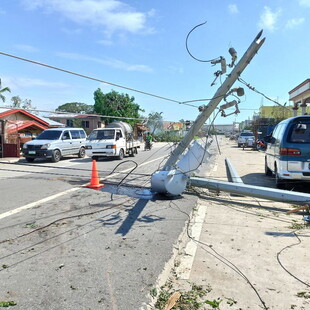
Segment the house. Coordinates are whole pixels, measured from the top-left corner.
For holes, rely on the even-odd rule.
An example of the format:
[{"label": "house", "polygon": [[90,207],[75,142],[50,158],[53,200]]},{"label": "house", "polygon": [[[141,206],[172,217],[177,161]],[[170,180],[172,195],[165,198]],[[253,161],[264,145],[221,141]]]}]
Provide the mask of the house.
[{"label": "house", "polygon": [[46,119],[28,112],[26,110],[17,108],[0,108],[0,158],[5,157],[20,157],[20,149],[23,144],[39,134],[44,130],[48,128],[55,127],[59,127],[63,125]]},{"label": "house", "polygon": [[294,107],[293,105],[294,116],[297,116],[299,107],[299,103],[301,108],[301,115],[309,114],[307,107],[307,103],[310,103],[310,79],[307,79],[301,83],[294,88],[290,91],[289,92],[289,100],[294,102],[293,103]]},{"label": "house", "polygon": [[101,116],[96,114],[82,114],[68,113],[62,114],[58,113],[60,114],[51,114],[47,117],[51,120],[53,120],[62,124],[65,126],[70,127],[80,127],[84,128],[87,134],[89,134],[95,129],[104,127],[104,123],[101,120]]}]

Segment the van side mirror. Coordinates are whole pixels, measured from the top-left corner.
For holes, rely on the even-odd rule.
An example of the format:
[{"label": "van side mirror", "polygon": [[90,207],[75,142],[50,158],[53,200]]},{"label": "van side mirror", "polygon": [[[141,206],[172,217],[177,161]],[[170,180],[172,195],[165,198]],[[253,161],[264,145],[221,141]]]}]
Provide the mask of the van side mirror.
[{"label": "van side mirror", "polygon": [[270,139],[270,143],[273,144],[275,144],[276,140],[276,138],[275,137],[271,137]]}]

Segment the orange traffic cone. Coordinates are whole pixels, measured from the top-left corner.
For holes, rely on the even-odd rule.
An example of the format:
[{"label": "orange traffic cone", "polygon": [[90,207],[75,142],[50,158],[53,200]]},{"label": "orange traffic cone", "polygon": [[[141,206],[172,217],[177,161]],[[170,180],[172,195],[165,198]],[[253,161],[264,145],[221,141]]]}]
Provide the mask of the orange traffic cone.
[{"label": "orange traffic cone", "polygon": [[104,185],[99,183],[99,179],[97,167],[96,162],[96,160],[93,160],[92,163],[92,171],[91,180],[90,184],[86,185],[86,187],[91,188],[97,190],[98,190],[104,186]]}]

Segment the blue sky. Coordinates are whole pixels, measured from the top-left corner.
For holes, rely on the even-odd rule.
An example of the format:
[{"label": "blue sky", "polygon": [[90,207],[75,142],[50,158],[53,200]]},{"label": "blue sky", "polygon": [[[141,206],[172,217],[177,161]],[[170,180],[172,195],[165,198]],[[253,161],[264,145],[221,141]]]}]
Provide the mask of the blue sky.
[{"label": "blue sky", "polygon": [[[288,102],[288,92],[309,77],[310,64],[309,59],[310,0],[238,0],[234,1],[200,0],[61,0],[0,0],[1,52],[15,55],[44,63],[120,85],[179,101],[211,98],[221,83],[220,79],[211,87],[215,71],[221,69],[208,63],[195,61],[186,51],[185,40],[189,31],[196,25],[207,21],[207,23],[193,31],[188,42],[191,53],[199,59],[212,59],[222,55],[230,63],[229,47],[234,47],[240,59],[261,28],[266,41],[259,52],[242,74],[242,78],[264,94],[282,103]],[[0,55],[0,75],[2,87],[9,86],[13,92],[7,95],[6,105],[10,103],[10,98],[17,95],[24,99],[31,99],[34,106],[42,110],[53,110],[63,103],[76,101],[93,104],[93,93],[98,88],[105,92],[113,90],[134,96],[136,101],[145,111],[145,115],[151,112],[162,112],[165,120],[176,121],[183,119],[195,120],[199,112],[196,108],[171,102],[93,81]],[[215,123],[221,124],[248,119],[262,105],[274,105],[247,88],[239,106],[241,113],[226,118],[218,117]],[[237,81],[233,87],[243,86]]]}]

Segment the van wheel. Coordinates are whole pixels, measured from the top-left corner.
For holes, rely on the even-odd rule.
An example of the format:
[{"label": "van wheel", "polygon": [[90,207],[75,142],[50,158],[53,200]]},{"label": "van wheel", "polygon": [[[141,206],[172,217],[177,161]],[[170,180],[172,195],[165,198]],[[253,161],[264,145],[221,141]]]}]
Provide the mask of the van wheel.
[{"label": "van wheel", "polygon": [[79,151],[78,156],[80,158],[84,158],[85,156],[85,148],[83,147],[81,147]]},{"label": "van wheel", "polygon": [[58,162],[61,158],[61,154],[59,150],[54,150],[52,154],[52,162]]},{"label": "van wheel", "polygon": [[286,184],[283,180],[279,178],[277,170],[277,167],[275,167],[275,179],[276,187],[279,189],[284,189],[286,188]]},{"label": "van wheel", "polygon": [[119,154],[117,157],[120,161],[121,160],[124,158],[124,150],[122,149],[120,149]]},{"label": "van wheel", "polygon": [[34,158],[32,158],[26,157],[26,161],[30,163],[32,163],[34,160]]},{"label": "van wheel", "polygon": [[265,157],[265,175],[267,176],[271,176],[272,174],[271,168],[270,170],[269,167],[267,165],[267,160]]}]

